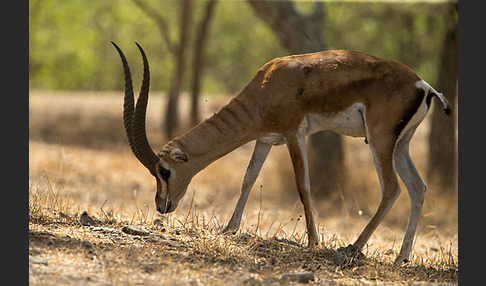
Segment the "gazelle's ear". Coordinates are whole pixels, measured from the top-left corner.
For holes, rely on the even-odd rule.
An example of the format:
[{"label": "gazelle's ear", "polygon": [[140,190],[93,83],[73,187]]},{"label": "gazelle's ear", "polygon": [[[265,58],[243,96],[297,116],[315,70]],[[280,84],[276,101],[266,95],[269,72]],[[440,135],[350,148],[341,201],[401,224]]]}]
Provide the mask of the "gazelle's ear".
[{"label": "gazelle's ear", "polygon": [[187,153],[182,152],[180,149],[176,148],[172,150],[170,154],[172,159],[176,161],[177,162],[188,162],[188,157]]}]

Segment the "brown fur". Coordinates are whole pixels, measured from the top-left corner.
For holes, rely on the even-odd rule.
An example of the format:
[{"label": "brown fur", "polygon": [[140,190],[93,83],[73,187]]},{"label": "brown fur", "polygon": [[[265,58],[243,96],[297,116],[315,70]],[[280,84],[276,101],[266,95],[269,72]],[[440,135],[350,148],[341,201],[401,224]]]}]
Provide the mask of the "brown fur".
[{"label": "brown fur", "polygon": [[[395,126],[406,124],[408,113],[419,106],[415,104],[422,101],[424,94],[415,93],[414,83],[420,79],[411,69],[395,61],[385,60],[358,52],[338,50],[284,57],[275,59],[264,65],[244,89],[216,114],[184,134],[169,142],[164,148],[169,148],[173,145],[183,149],[191,156],[197,156],[209,153],[217,146],[213,144],[222,144],[234,149],[222,151],[216,159],[238,147],[267,133],[272,132],[282,133],[289,130],[297,130],[305,115],[309,113],[332,114],[343,110],[356,102],[362,102],[368,109],[370,124],[380,125],[383,114],[387,114],[387,123],[391,120],[396,122]],[[210,143],[207,150],[200,143],[201,138]],[[212,142],[214,136],[219,143]],[[239,142],[230,144],[234,140]],[[413,104],[409,107],[411,100]]]}]

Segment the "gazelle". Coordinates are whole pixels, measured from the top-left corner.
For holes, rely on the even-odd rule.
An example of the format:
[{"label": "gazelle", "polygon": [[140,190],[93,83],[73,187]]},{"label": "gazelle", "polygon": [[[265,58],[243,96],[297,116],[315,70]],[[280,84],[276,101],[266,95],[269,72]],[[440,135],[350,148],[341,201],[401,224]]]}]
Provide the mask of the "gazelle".
[{"label": "gazelle", "polygon": [[156,179],[157,187],[155,198],[156,208],[162,214],[174,211],[187,190],[188,184],[196,174],[214,161],[246,143],[256,139],[256,144],[242,184],[240,196],[233,214],[224,232],[236,231],[239,227],[243,211],[251,189],[272,146],[286,144],[292,161],[297,188],[304,209],[309,247],[316,246],[318,239],[311,204],[309,175],[305,139],[306,135],[323,130],[330,130],[347,136],[365,137],[371,150],[381,187],[381,201],[375,214],[355,242],[352,248],[361,250],[400,194],[397,172],[401,177],[409,193],[411,205],[410,216],[397,262],[408,261],[425,194],[426,186],[409,155],[409,143],[417,127],[426,115],[434,95],[442,102],[446,115],[451,111],[445,98],[408,67],[400,63],[353,51],[335,50],[276,58],[265,64],[243,90],[218,112],[208,119],[164,145],[158,154],[153,152],[148,142],[145,129],[145,120],[150,78],[148,61],[142,48],[136,43],[142,55],[144,69],[141,91],[135,107],[131,75],[127,61],[120,48],[112,42],[121,57],[125,76],[125,92],[123,117],[127,138],[134,154]]}]

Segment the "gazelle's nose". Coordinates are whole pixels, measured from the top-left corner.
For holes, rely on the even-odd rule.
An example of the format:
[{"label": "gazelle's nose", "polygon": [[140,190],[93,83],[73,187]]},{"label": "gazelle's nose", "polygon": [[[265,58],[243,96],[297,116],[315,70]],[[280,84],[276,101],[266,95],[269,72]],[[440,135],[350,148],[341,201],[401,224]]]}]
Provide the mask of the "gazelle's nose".
[{"label": "gazelle's nose", "polygon": [[171,209],[172,201],[168,200],[166,204],[165,205],[162,203],[157,204],[157,211],[162,214],[164,214],[172,211]]}]

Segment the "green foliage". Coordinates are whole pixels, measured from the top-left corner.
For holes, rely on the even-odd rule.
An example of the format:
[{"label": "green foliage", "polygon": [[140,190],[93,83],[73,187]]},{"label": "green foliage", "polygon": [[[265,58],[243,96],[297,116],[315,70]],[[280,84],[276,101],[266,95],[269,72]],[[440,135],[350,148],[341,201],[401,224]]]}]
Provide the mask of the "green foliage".
[{"label": "green foliage", "polygon": [[242,89],[246,84],[256,73],[256,71],[268,61],[276,57],[288,55],[288,53],[279,43],[271,28],[257,18],[247,3],[243,1],[232,2],[228,1],[224,1],[218,4],[215,13],[217,15],[210,30],[208,45],[206,53],[207,55],[205,71],[207,80],[203,87],[215,91],[222,91],[234,93]]},{"label": "green foliage", "polygon": [[50,89],[87,89],[91,90],[114,89],[121,89],[123,84],[116,75],[120,72],[120,64],[118,56],[109,42],[114,41],[123,46],[127,56],[132,62],[134,76],[138,74],[134,59],[140,60],[138,50],[134,49],[133,41],[138,41],[151,49],[160,42],[155,25],[149,18],[130,1],[118,1],[108,0],[104,1],[88,0],[81,1],[69,0],[64,1],[52,0],[30,0],[30,13],[29,58],[30,72],[29,83],[31,88]]},{"label": "green foliage", "polygon": [[[167,90],[174,67],[172,58],[155,22],[130,0],[82,0],[29,0],[29,84],[32,89],[93,90],[123,90],[121,65],[117,54],[109,42],[114,41],[123,49],[131,66],[135,84],[141,80],[141,58],[133,42],[138,42],[144,47],[150,62],[152,75],[151,90]],[[409,65],[431,83],[435,82],[445,25],[444,20],[445,7],[438,4],[410,3],[387,4],[374,2],[370,3],[345,3],[332,1],[325,4],[326,15],[322,30],[324,41],[329,49],[349,49],[362,51],[386,58],[395,59]],[[235,93],[242,89],[264,63],[273,58],[289,54],[282,47],[271,29],[262,21],[257,18],[246,1],[218,1],[208,36],[202,87],[202,91],[208,93],[222,92]],[[151,5],[164,14],[170,30],[170,37],[176,42],[179,29],[179,1],[152,1]],[[193,26],[200,18],[206,1],[194,1]],[[195,27],[191,28],[187,64],[191,64]],[[305,13],[313,7],[312,3],[300,2],[296,6]],[[189,90],[191,76],[186,73],[183,89]]]}]

